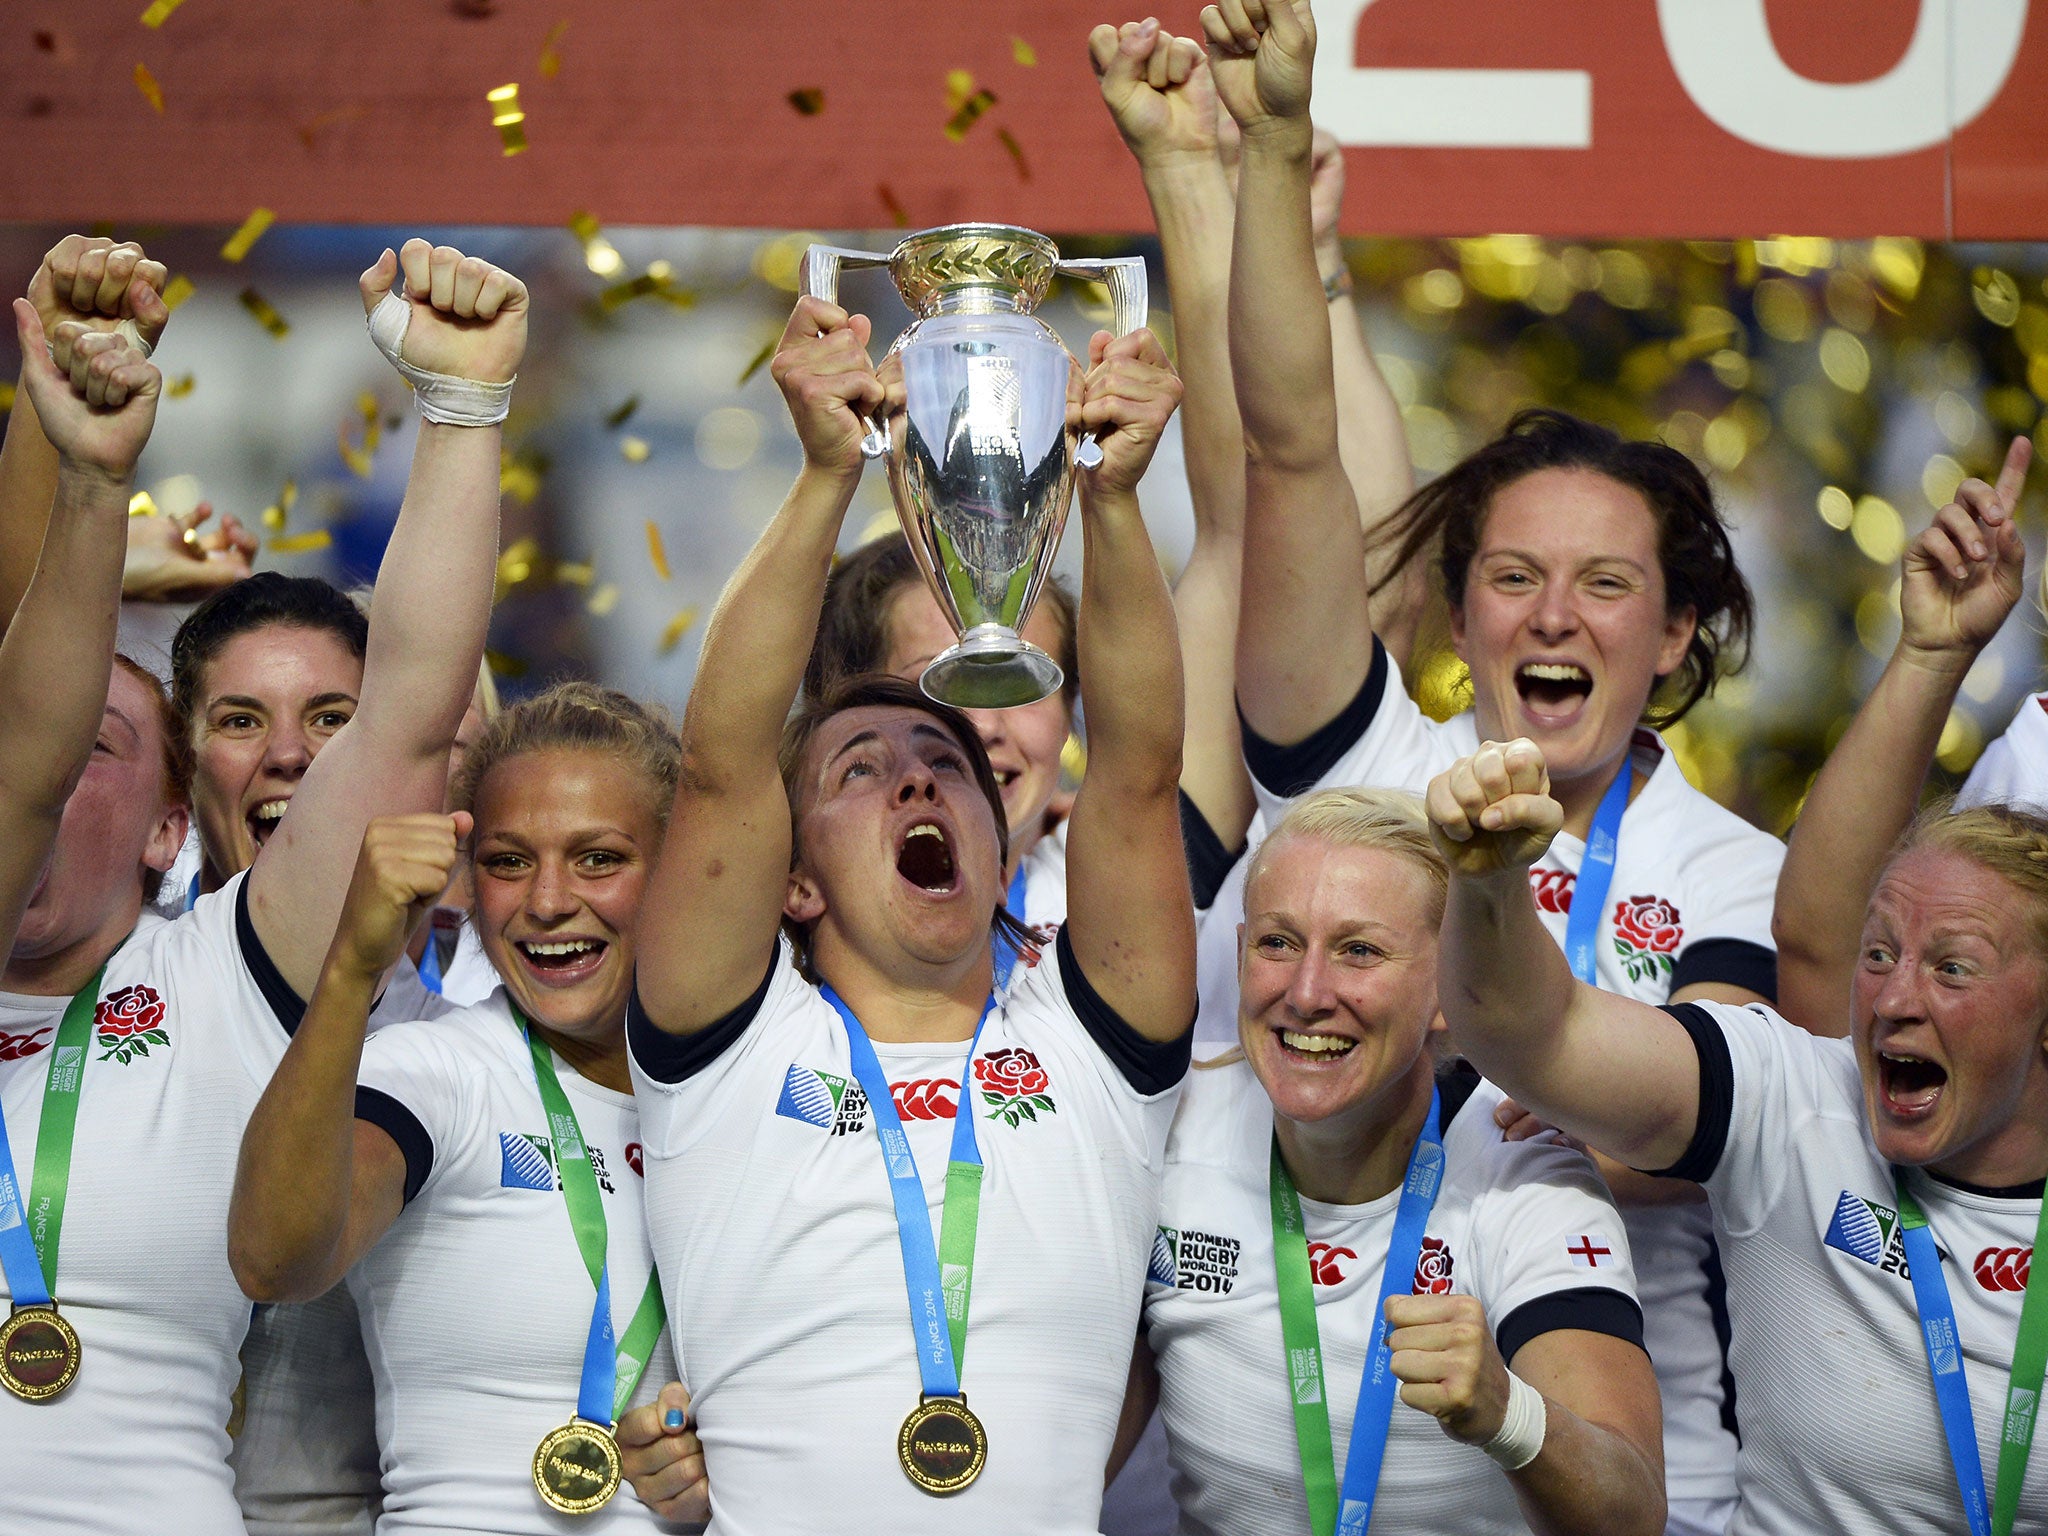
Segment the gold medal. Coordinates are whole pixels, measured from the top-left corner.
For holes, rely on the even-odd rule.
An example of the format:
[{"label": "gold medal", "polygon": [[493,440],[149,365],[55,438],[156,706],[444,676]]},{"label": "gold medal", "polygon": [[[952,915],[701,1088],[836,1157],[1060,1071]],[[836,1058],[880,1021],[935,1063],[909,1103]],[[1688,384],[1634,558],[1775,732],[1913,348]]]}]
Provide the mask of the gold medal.
[{"label": "gold medal", "polygon": [[620,1488],[623,1467],[611,1427],[575,1417],[542,1438],[533,1458],[532,1477],[540,1497],[553,1509],[567,1515],[587,1514],[606,1504]]},{"label": "gold medal", "polygon": [[959,1397],[924,1397],[906,1418],[899,1433],[899,1458],[907,1476],[921,1489],[936,1496],[952,1495],[973,1483],[983,1470],[987,1452],[987,1433],[979,1420],[969,1409],[963,1395]]},{"label": "gold medal", "polygon": [[77,1334],[53,1305],[15,1308],[0,1329],[0,1385],[15,1396],[29,1402],[48,1401],[64,1391],[78,1375],[82,1349]]}]

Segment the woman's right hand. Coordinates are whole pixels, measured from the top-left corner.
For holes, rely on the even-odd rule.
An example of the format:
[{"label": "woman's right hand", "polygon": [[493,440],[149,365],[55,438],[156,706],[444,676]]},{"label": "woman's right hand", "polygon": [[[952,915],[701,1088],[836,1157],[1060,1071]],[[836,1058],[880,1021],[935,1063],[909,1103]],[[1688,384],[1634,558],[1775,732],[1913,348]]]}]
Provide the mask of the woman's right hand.
[{"label": "woman's right hand", "polygon": [[1911,545],[1904,557],[1900,598],[1902,625],[1899,650],[1965,669],[2002,626],[2021,595],[2026,552],[2014,519],[2032,454],[2031,440],[2022,434],[2011,444],[1996,486],[1974,478],[1962,481],[1953,499]]},{"label": "woman's right hand", "polygon": [[642,1502],[661,1520],[688,1523],[702,1522],[709,1518],[709,1488],[701,1443],[690,1416],[690,1395],[680,1382],[672,1382],[663,1387],[655,1401],[629,1410],[619,1421],[616,1433],[624,1473]]},{"label": "woman's right hand", "polygon": [[1251,134],[1297,121],[1307,129],[1316,41],[1315,23],[1307,0],[1217,0],[1203,8],[1200,18],[1207,42],[1212,74],[1219,99],[1242,130]]},{"label": "woman's right hand", "polygon": [[884,387],[866,350],[871,330],[869,319],[809,295],[798,301],[769,368],[783,394],[809,466],[838,474],[858,474],[865,463],[859,447],[868,429],[861,418],[873,419],[886,404]]},{"label": "woman's right hand", "polygon": [[[329,967],[341,966],[362,977],[380,977],[399,959],[415,925],[424,918],[444,888],[473,822],[467,811],[450,814],[426,813],[375,818],[367,826],[329,957]],[[280,828],[280,836],[290,837],[290,828]]]},{"label": "woman's right hand", "polygon": [[1550,794],[1546,765],[1540,748],[1531,739],[1519,738],[1507,743],[1487,742],[1432,780],[1425,797],[1434,840],[1456,874],[1477,877],[1528,867],[1542,857],[1562,825],[1563,809]]}]

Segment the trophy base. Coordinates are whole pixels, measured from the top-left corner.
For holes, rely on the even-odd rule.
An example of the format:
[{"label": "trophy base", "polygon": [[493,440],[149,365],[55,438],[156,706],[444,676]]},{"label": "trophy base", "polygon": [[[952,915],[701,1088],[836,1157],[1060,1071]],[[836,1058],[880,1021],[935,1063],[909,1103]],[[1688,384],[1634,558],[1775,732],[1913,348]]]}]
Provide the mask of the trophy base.
[{"label": "trophy base", "polygon": [[1064,673],[1053,659],[1006,627],[990,624],[970,629],[957,644],[935,657],[920,677],[920,687],[929,698],[961,709],[1000,709],[1032,704],[1053,694],[1063,685]]}]

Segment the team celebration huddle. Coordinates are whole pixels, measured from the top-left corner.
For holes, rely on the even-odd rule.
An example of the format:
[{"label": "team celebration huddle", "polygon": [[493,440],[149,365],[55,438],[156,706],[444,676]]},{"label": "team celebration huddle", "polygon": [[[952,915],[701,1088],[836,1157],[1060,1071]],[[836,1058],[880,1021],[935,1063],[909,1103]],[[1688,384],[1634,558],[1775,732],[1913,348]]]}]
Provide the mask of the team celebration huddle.
[{"label": "team celebration huddle", "polygon": [[[1957,690],[2022,602],[2025,435],[1903,550],[1897,647],[1780,841],[1692,787],[1663,735],[1746,660],[1754,603],[1708,478],[1681,450],[1543,408],[1419,485],[1396,403],[1363,333],[1335,228],[1343,165],[1311,123],[1315,22],[1305,0],[1217,0],[1186,38],[1150,19],[1097,27],[1084,45],[1155,215],[1174,353],[1152,332],[1142,259],[1065,261],[1053,240],[1007,224],[947,225],[873,254],[815,245],[770,368],[802,447],[802,470],[721,595],[686,700],[562,680],[501,705],[483,657],[498,558],[502,432],[528,343],[529,291],[511,271],[420,238],[381,253],[359,280],[368,340],[410,388],[420,421],[402,507],[372,591],[250,568],[255,542],[231,518],[175,551],[202,588],[159,674],[118,648],[137,464],[159,411],[167,270],[131,240],[64,238],[11,305],[23,362],[0,468],[0,1259],[0,1533],[31,1533],[1102,1532],[1242,1536],[1731,1536],[2048,1531],[2048,1461],[2030,1462],[2048,1319],[2029,1274],[2048,1165],[2048,746],[2034,701],[1952,801],[1921,798]],[[1162,575],[1137,488],[1177,410],[1197,533],[1176,580]],[[1470,708],[1438,721],[1403,677],[1432,602],[1470,676]],[[1105,284],[1114,316],[1077,358],[1032,310],[1062,275]],[[892,346],[838,297],[842,273],[883,264],[917,319]],[[854,546],[846,518],[871,459],[902,527]],[[1082,559],[1074,587],[1048,574],[1071,508]]]}]

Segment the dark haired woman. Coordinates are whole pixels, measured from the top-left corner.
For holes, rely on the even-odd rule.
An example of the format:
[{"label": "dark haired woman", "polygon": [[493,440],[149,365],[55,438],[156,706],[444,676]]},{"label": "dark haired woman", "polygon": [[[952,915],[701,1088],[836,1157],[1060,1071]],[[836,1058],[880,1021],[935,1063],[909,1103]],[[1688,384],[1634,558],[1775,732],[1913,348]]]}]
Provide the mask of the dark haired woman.
[{"label": "dark haired woman", "polygon": [[[863,1528],[1094,1533],[1135,1330],[1168,1124],[1189,1057],[1195,932],[1176,812],[1182,697],[1171,607],[1134,490],[1180,393],[1151,333],[1092,340],[1088,370],[1069,397],[1069,429],[1098,431],[1105,458],[1079,491],[1086,555],[1078,647],[1094,698],[1090,768],[1070,819],[1067,924],[996,993],[990,932],[1000,918],[1006,833],[1002,796],[971,723],[894,677],[854,682],[809,706],[786,735],[840,524],[862,472],[860,415],[890,402],[866,351],[868,321],[810,297],[798,303],[773,366],[806,450],[799,482],[727,589],[711,626],[684,728],[684,765],[670,832],[643,909],[637,999],[627,1025],[647,1151],[648,1222],[703,1437],[715,1530],[733,1533]],[[636,1477],[659,1475],[660,1445],[633,1460]],[[800,939],[806,970],[793,966],[785,930]]]},{"label": "dark haired woman", "polygon": [[[1502,436],[1411,497],[1391,530],[1408,561],[1434,548],[1456,648],[1472,674],[1473,710],[1439,726],[1411,701],[1369,618],[1364,538],[1338,451],[1329,347],[1310,235],[1310,66],[1316,39],[1305,6],[1264,6],[1255,26],[1235,7],[1204,12],[1217,90],[1245,131],[1232,276],[1230,353],[1247,443],[1247,524],[1237,679],[1247,758],[1269,824],[1285,802],[1313,788],[1368,784],[1417,790],[1482,740],[1527,736],[1541,744],[1565,818],[1564,832],[1529,873],[1538,907],[1583,979],[1653,1004],[1707,998],[1743,1004],[1774,995],[1771,902],[1783,847],[1692,788],[1652,727],[1676,721],[1707,692],[1749,634],[1751,602],[1705,479],[1682,455],[1549,410],[1521,413]],[[1674,1532],[1718,1531],[1734,1498],[1734,1418],[1722,1353],[1726,1335],[1710,1226],[1703,1204],[1641,1205],[1674,1197],[1616,1173],[1665,1408],[1667,1484]]]}]

